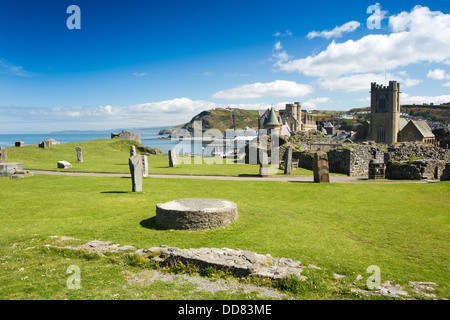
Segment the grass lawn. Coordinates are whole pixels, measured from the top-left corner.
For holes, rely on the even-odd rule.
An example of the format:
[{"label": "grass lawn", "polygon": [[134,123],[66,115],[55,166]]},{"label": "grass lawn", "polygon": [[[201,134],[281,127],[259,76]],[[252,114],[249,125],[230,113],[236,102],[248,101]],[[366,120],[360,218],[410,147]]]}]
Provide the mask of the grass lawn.
[{"label": "grass lawn", "polygon": [[[141,248],[163,245],[185,248],[218,247],[238,248],[302,261],[303,265],[313,264],[322,268],[320,272],[325,289],[311,288],[293,297],[297,299],[353,299],[357,297],[341,286],[340,281],[353,282],[359,273],[367,278],[366,269],[373,264],[380,267],[382,281],[391,280],[407,288],[410,281],[432,281],[439,285],[434,293],[441,297],[450,298],[450,279],[448,272],[450,253],[450,181],[427,184],[315,184],[311,183],[198,180],[144,178],[143,193],[131,193],[131,179],[107,177],[76,177],[36,175],[25,179],[0,178],[0,299],[206,299],[219,298],[244,299],[249,297],[242,294],[229,295],[192,292],[192,288],[182,284],[164,284],[159,282],[148,288],[127,284],[126,275],[143,271],[141,267],[127,263],[126,257],[101,258],[95,255],[54,250],[44,247],[54,235],[75,237],[87,242],[94,239],[132,245]],[[224,199],[238,203],[239,220],[224,228],[195,232],[160,229],[155,223],[155,204],[188,197],[207,197]],[[82,271],[82,290],[68,290],[66,286],[68,265],[78,265]],[[332,279],[334,273],[346,275],[344,280]],[[95,151],[86,148],[85,159],[89,159]],[[8,150],[10,161],[20,156]],[[111,168],[119,161],[111,160],[107,165]],[[48,150],[50,156],[57,145]],[[25,161],[36,166],[39,162]]]},{"label": "grass lawn", "polygon": [[[137,144],[130,140],[116,139],[101,139],[84,142],[70,143],[66,143],[52,146],[48,149],[38,148],[36,144],[23,147],[8,147],[8,162],[23,162],[26,169],[36,169],[57,170],[57,162],[62,160],[70,162],[73,166],[71,171],[104,172],[125,173],[129,172],[128,160],[130,152],[130,146]],[[149,172],[157,174],[186,174],[209,175],[254,176],[259,175],[259,165],[239,163],[226,164],[226,159],[216,158],[204,158],[201,164],[198,164],[199,158],[189,158],[179,157],[179,166],[175,168],[169,167],[169,159],[166,154],[165,156],[148,156]],[[297,170],[293,170],[291,175],[303,175],[312,176],[313,174],[311,170],[300,168]],[[83,151],[83,163],[76,163],[76,146],[82,147]],[[278,170],[277,174],[283,174],[283,170]]]}]

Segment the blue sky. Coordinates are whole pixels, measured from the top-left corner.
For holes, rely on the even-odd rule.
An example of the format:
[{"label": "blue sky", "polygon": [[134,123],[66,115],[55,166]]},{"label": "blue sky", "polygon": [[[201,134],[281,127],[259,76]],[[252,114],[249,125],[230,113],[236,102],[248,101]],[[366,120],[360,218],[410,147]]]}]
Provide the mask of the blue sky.
[{"label": "blue sky", "polygon": [[[450,102],[450,1],[378,1],[380,29],[368,29],[367,20],[375,12],[367,13],[369,6],[376,5],[377,1],[211,1],[114,1],[56,0],[50,1],[0,0],[0,133],[36,133],[60,130],[107,130],[119,127],[144,127],[174,125],[187,121],[200,111],[211,108],[231,106],[252,109],[262,109],[273,105],[280,109],[286,103],[300,101],[306,109],[341,110],[368,106],[370,82],[399,81],[402,85],[402,103]],[[65,12],[70,5],[77,5],[81,11],[81,29],[68,30],[66,22],[71,15]]]}]

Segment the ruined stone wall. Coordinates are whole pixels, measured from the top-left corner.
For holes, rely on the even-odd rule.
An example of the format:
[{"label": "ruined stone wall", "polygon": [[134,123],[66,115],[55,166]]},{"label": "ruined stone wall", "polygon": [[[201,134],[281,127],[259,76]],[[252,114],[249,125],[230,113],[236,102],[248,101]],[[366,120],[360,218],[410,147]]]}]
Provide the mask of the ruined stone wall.
[{"label": "ruined stone wall", "polygon": [[352,164],[351,155],[351,149],[337,148],[335,149],[330,150],[327,152],[328,156],[328,160],[330,171],[331,172],[343,173],[349,175],[350,175],[351,171],[351,162]]},{"label": "ruined stone wall", "polygon": [[440,179],[444,175],[444,171],[446,167],[446,162],[442,160],[426,159],[422,160],[417,160],[412,162],[394,163],[388,163],[386,169],[386,178],[389,179],[411,180],[432,179]]},{"label": "ruined stone wall", "polygon": [[446,165],[442,174],[440,178],[441,181],[450,181],[450,163],[446,163]]},{"label": "ruined stone wall", "polygon": [[369,164],[371,160],[376,160],[379,162],[384,162],[384,151],[378,147],[362,145],[358,145],[354,147],[333,149],[328,151],[328,160],[329,158],[330,171],[346,174],[350,176],[367,176],[369,172]]},{"label": "ruined stone wall", "polygon": [[309,170],[313,170],[314,158],[314,153],[300,152],[293,152],[292,157],[294,159],[299,160],[299,166],[300,168],[304,168]]},{"label": "ruined stone wall", "polygon": [[411,157],[413,157],[416,159],[427,159],[442,160],[450,163],[450,150],[430,145],[425,145],[420,143],[414,142],[402,142],[388,148],[384,161],[385,163],[394,162],[404,162],[412,160]]},{"label": "ruined stone wall", "polygon": [[[450,150],[448,150],[429,145],[424,145],[420,143],[401,143],[390,147],[386,150],[376,145],[357,145],[332,149],[327,151],[329,164],[330,172],[341,173],[351,176],[368,176],[370,160],[374,160],[386,164],[386,178],[391,179],[439,179],[444,174],[446,163],[450,163]],[[312,170],[315,150],[308,152],[293,152],[293,159],[299,159],[299,167]]]},{"label": "ruined stone wall", "polygon": [[[357,145],[352,148],[336,148],[327,151],[330,172],[341,173],[351,176],[364,176],[368,175],[369,169],[369,162],[374,159],[380,162],[384,162],[384,151],[377,147],[361,145]],[[293,159],[299,159],[299,167],[311,170],[313,169],[314,152],[293,152]]]}]

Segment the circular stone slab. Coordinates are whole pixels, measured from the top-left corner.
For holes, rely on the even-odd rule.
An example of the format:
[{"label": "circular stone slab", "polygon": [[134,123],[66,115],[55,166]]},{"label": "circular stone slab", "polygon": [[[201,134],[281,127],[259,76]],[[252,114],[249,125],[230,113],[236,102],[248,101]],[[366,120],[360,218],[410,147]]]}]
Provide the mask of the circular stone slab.
[{"label": "circular stone slab", "polygon": [[230,223],[238,219],[237,205],[229,201],[218,199],[192,198],[188,199],[182,199],[156,205],[156,223],[162,227],[168,229],[191,230],[201,230],[227,226]]}]

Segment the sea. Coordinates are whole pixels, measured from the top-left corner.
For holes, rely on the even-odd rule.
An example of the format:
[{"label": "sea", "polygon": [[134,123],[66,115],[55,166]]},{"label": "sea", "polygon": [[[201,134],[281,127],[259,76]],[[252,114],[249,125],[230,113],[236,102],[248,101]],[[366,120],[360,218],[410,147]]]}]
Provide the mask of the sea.
[{"label": "sea", "polygon": [[110,139],[112,131],[118,133],[123,130],[127,130],[141,135],[141,144],[148,147],[160,149],[162,151],[166,154],[176,147],[182,152],[194,154],[202,154],[204,151],[207,145],[206,143],[202,144],[200,148],[194,147],[192,143],[167,139],[168,135],[159,135],[159,132],[163,129],[167,129],[167,127],[153,127],[155,128],[135,129],[120,129],[108,131],[77,131],[57,132],[33,134],[0,134],[0,147],[6,147],[15,146],[15,141],[21,141],[25,143],[25,145],[33,145],[50,138],[62,143],[79,142],[88,141],[98,139]]}]

